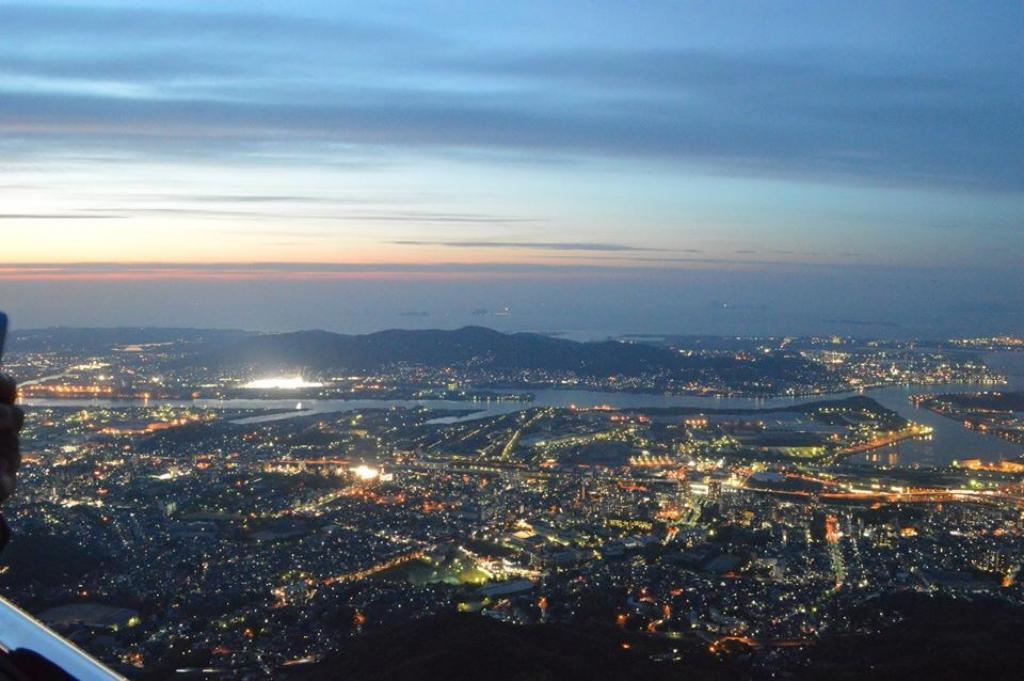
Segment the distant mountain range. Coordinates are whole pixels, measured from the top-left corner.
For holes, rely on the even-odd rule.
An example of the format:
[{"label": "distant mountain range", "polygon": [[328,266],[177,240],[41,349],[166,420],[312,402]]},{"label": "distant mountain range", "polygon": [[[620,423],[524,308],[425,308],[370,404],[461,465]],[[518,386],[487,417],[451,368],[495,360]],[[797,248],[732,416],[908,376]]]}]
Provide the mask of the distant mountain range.
[{"label": "distant mountain range", "polygon": [[168,344],[213,347],[236,342],[256,334],[251,332],[227,329],[205,329],[162,327],[112,327],[100,328],[78,327],[49,327],[51,328],[16,330],[12,332],[8,349],[12,352],[54,352],[103,354],[115,348],[136,345]]},{"label": "distant mountain range", "polygon": [[350,372],[366,373],[398,365],[489,370],[501,372],[532,371],[531,380],[544,380],[536,372],[585,377],[629,377],[659,375],[659,379],[650,387],[670,389],[670,383],[698,381],[705,385],[717,384],[756,394],[771,394],[788,385],[809,385],[825,377],[824,367],[803,359],[796,351],[761,353],[754,347],[731,347],[725,338],[720,348],[702,345],[682,351],[663,337],[582,342],[536,333],[503,333],[476,325],[453,330],[390,330],[362,335],[348,335],[316,330],[271,334],[225,329],[141,328],[53,328],[14,332],[8,347],[12,353],[53,352],[101,356],[111,351],[166,347],[166,355],[158,361],[166,361],[170,368],[192,365],[213,369],[300,372],[311,375]]},{"label": "distant mountain range", "polygon": [[500,370],[526,370],[594,376],[660,374],[677,379],[717,377],[731,383],[755,382],[767,379],[804,380],[822,370],[796,355],[770,355],[741,359],[729,355],[704,357],[643,343],[612,341],[580,342],[533,333],[504,334],[487,328],[470,326],[455,330],[391,330],[363,335],[345,335],[321,331],[311,331],[250,337],[216,350],[206,360],[208,365],[228,367],[257,367],[263,370],[368,371],[401,364],[434,367],[456,366]]},{"label": "distant mountain range", "polygon": [[214,354],[216,362],[224,365],[255,366],[263,368],[307,368],[318,371],[338,369],[369,370],[397,364],[421,365],[434,367],[475,365],[503,369],[536,369],[556,371],[574,371],[585,374],[604,374],[617,373],[636,374],[681,368],[686,360],[673,350],[646,345],[608,341],[583,343],[532,333],[505,334],[487,328],[470,326],[455,330],[389,330],[363,335],[345,335],[322,331],[308,331],[251,337],[230,345]]}]

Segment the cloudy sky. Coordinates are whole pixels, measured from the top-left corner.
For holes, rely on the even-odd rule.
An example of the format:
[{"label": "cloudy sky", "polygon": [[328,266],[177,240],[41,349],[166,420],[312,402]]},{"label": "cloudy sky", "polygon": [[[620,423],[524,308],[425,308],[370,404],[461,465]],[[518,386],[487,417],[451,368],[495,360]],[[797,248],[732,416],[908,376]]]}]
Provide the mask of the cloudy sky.
[{"label": "cloudy sky", "polygon": [[159,324],[364,330],[388,326],[450,326],[472,321],[510,328],[779,333],[853,328],[863,334],[1024,329],[1024,5],[1019,0],[891,2],[481,2],[62,2],[0,2],[0,303],[24,324]]}]

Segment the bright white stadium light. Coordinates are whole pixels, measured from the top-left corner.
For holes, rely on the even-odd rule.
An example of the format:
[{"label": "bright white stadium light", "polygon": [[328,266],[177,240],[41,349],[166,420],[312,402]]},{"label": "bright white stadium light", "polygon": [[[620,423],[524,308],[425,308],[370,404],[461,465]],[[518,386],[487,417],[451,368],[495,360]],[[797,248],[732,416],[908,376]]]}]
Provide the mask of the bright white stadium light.
[{"label": "bright white stadium light", "polygon": [[368,481],[378,478],[380,474],[379,470],[365,465],[360,465],[350,469],[350,470],[359,480]]},{"label": "bright white stadium light", "polygon": [[241,386],[246,389],[285,390],[293,390],[307,388],[318,388],[324,385],[319,382],[315,382],[307,381],[300,376],[294,377],[282,377],[259,379],[251,381]]}]

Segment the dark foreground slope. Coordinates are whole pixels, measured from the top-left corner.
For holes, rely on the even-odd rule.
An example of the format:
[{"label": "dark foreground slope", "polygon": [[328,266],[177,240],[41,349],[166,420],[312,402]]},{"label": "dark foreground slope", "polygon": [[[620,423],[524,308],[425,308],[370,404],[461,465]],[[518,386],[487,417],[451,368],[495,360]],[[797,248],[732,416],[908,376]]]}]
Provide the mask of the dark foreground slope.
[{"label": "dark foreground slope", "polygon": [[678,666],[655,663],[633,648],[623,649],[624,633],[613,628],[574,628],[558,625],[515,626],[479,616],[449,615],[375,633],[352,641],[344,649],[296,677],[302,681],[331,681],[345,679],[364,681],[444,680],[457,681],[594,681],[605,678],[620,681],[718,680],[727,678],[709,671],[691,667],[682,676]]},{"label": "dark foreground slope", "polygon": [[[1024,678],[1024,646],[1019,645],[1024,626],[1024,609],[997,598],[968,600],[908,592],[875,599],[849,612],[850,631],[828,635],[812,646],[775,655],[767,650],[752,651],[741,646],[722,659],[711,654],[704,645],[646,638],[641,634],[629,634],[613,627],[553,625],[515,626],[479,616],[445,615],[347,640],[338,651],[315,666],[289,676],[300,681],[356,680],[363,681],[480,681],[592,681],[612,678],[618,681],[738,681],[785,678],[795,681],[903,681],[908,679],[1014,681]],[[650,656],[667,648],[678,648],[682,659],[678,662],[653,662]]]},{"label": "dark foreground slope", "polygon": [[851,613],[851,619],[865,621],[879,609],[897,611],[904,619],[879,633],[862,636],[829,636],[811,651],[811,664],[797,677],[804,680],[825,679],[832,681],[903,681],[909,679],[924,679],[930,681],[959,681],[967,679],[990,681],[1018,681],[1024,678],[1024,647],[1020,644],[1024,631],[1024,609],[997,598],[954,599],[949,597],[907,593],[895,595]]}]

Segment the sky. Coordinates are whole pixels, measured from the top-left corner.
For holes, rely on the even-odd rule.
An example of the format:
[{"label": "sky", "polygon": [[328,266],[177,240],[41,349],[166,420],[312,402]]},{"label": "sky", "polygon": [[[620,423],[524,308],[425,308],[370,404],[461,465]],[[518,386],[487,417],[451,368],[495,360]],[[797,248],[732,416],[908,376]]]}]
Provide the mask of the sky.
[{"label": "sky", "polygon": [[5,2],[0,0],[0,302],[16,327],[137,325],[210,326],[274,330],[321,328],[356,332],[395,327],[450,327],[474,322],[508,330],[562,331],[587,338],[620,333],[834,333],[904,336],[1024,332],[1024,2],[866,2],[660,1],[380,2]]}]

